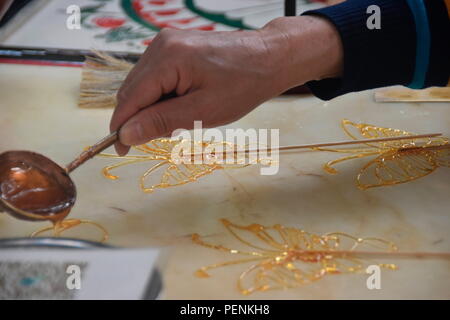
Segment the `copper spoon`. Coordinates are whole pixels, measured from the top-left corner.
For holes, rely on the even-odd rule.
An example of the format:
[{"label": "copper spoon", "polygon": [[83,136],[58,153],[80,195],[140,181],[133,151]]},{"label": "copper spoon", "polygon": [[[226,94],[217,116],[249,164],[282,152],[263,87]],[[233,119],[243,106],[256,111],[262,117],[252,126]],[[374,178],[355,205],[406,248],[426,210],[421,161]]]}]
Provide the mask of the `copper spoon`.
[{"label": "copper spoon", "polygon": [[[38,153],[27,151],[10,151],[0,154],[0,209],[4,209],[4,211],[19,219],[35,221],[51,220],[55,222],[64,219],[68,214],[75,203],[76,197],[76,187],[69,174],[85,162],[112,145],[118,140],[118,132],[113,132],[83,152],[73,161],[63,168],[50,159]],[[34,189],[33,194],[27,196],[26,200],[19,204],[17,197],[27,193],[30,189]]]},{"label": "copper spoon", "polygon": [[[69,175],[74,170],[84,163],[115,143],[118,139],[118,131],[115,131],[84,151],[73,161],[63,168],[48,158],[40,154],[28,151],[10,151],[0,154],[0,213],[2,209],[17,218],[27,220],[38,221],[49,220],[53,222],[61,221],[68,215],[76,200],[76,187]],[[8,185],[5,180],[11,179],[11,168],[18,165],[21,165],[37,169],[43,175],[45,175],[47,182],[53,184],[53,190],[58,197],[48,193],[46,194],[47,198],[43,199],[41,205],[36,205],[33,209],[28,203],[24,203],[24,206],[18,206],[9,201],[5,195],[4,184],[7,190]],[[175,92],[161,96],[161,101],[176,97]],[[24,185],[22,191],[28,191]],[[30,202],[28,198],[23,202]],[[41,195],[36,192],[36,197]]]}]

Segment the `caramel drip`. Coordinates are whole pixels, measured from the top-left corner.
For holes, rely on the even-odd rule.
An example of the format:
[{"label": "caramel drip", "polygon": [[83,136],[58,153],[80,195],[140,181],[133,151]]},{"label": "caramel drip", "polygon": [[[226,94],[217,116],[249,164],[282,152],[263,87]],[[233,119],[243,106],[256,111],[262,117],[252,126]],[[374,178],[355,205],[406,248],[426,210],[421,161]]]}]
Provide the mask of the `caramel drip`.
[{"label": "caramel drip", "polygon": [[[31,234],[31,238],[52,230],[53,236],[58,237],[64,232],[75,227],[85,224],[92,225],[101,231],[102,234],[100,242],[105,242],[108,238],[108,232],[104,227],[97,223],[89,220],[69,219],[64,219],[70,212],[72,203],[65,192],[63,187],[59,185],[56,179],[52,178],[49,174],[38,168],[21,161],[14,161],[7,164],[2,164],[0,172],[0,197],[16,208],[28,213],[38,215],[42,219],[32,219],[36,221],[45,220],[52,222],[52,226],[42,228]],[[4,167],[8,164],[8,168]]]},{"label": "caramel drip", "polygon": [[32,233],[29,237],[36,237],[48,231],[52,231],[53,237],[61,237],[62,233],[66,232],[68,230],[73,228],[84,224],[87,225],[92,225],[100,231],[102,235],[99,242],[105,242],[109,239],[109,234],[107,230],[101,225],[95,222],[89,220],[79,219],[66,219],[59,221],[55,222],[52,226],[42,228]]}]

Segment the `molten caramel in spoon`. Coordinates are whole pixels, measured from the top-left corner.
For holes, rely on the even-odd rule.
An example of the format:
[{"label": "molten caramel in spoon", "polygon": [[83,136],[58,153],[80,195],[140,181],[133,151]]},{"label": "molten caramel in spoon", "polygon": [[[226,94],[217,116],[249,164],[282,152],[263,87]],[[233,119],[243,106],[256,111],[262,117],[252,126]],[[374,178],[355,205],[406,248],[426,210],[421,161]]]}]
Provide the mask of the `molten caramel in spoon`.
[{"label": "molten caramel in spoon", "polygon": [[70,179],[62,169],[58,170],[48,170],[47,166],[43,166],[40,160],[42,156],[35,154],[23,153],[19,153],[0,162],[0,198],[5,205],[18,209],[24,213],[21,218],[33,220],[61,220],[68,214],[75,201],[75,189]]}]

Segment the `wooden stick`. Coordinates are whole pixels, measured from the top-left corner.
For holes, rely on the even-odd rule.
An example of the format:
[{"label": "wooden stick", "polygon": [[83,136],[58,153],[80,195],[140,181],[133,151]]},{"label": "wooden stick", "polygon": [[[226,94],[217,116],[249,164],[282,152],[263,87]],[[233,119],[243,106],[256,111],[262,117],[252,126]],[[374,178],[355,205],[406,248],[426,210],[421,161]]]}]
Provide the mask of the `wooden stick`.
[{"label": "wooden stick", "polygon": [[[280,148],[266,149],[269,151],[275,150],[284,151],[302,149],[308,149],[335,146],[350,145],[371,143],[380,142],[398,141],[422,138],[426,138],[437,137],[443,135],[440,133],[431,133],[433,134],[412,135],[410,136],[396,137],[380,138],[372,139],[354,140],[337,142],[314,144],[301,145],[287,146],[278,147]],[[253,150],[245,150],[245,152],[250,152],[259,151],[260,149]]]},{"label": "wooden stick", "polygon": [[[314,144],[297,145],[287,146],[283,146],[275,148],[261,149],[253,149],[226,151],[223,152],[224,155],[230,153],[248,153],[264,151],[284,151],[306,149],[320,148],[334,146],[352,145],[382,142],[396,141],[416,139],[423,138],[428,138],[442,136],[442,133],[429,133],[431,134],[426,134],[406,136],[397,137],[379,138],[373,139],[353,140],[334,142]],[[193,153],[191,154],[187,154],[193,156],[202,155],[205,153]]]},{"label": "wooden stick", "polygon": [[303,253],[311,255],[320,255],[343,256],[367,256],[383,258],[392,258],[415,259],[450,259],[450,252],[399,252],[393,251],[389,252],[369,251],[335,251],[327,250],[323,251],[317,250],[319,251],[303,251]]}]

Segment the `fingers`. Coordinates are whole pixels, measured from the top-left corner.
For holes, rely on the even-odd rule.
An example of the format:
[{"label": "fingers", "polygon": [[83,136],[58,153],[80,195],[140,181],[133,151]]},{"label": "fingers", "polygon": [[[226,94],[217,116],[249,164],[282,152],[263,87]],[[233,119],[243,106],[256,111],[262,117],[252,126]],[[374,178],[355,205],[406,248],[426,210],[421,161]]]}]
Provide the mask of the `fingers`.
[{"label": "fingers", "polygon": [[[117,98],[118,103],[115,109],[110,122],[110,132],[116,131],[131,117],[144,107],[152,104],[158,100],[161,95],[161,87],[160,87],[157,79],[150,77],[138,82],[134,82],[140,78],[138,73],[135,79],[130,79],[131,84],[127,84],[120,89]],[[118,141],[115,145],[116,152],[120,155],[124,155],[128,152],[129,148]]]},{"label": "fingers", "polygon": [[[174,62],[168,57],[172,52],[185,51],[187,50],[177,50],[184,42],[178,31],[163,29],[149,46],[146,51],[127,77],[120,89],[117,95],[117,104],[110,122],[110,132],[118,131],[127,121],[141,110],[153,105],[165,95],[174,92],[180,94],[184,94],[190,89],[191,81],[189,81],[191,73],[181,72]],[[119,154],[127,153],[128,149],[121,141],[116,144],[116,149]],[[185,74],[185,81],[180,80],[181,74]],[[184,67],[184,63],[180,64]]]},{"label": "fingers", "polygon": [[160,102],[147,108],[141,110],[127,121],[120,130],[119,137],[122,144],[127,146],[143,144],[153,139],[163,136],[170,136],[172,132],[178,129],[183,128],[188,130],[193,128],[194,120],[202,120],[199,116],[198,99],[200,92],[194,92],[187,95]]},{"label": "fingers", "polygon": [[142,70],[143,70],[145,65],[149,63],[150,56],[152,55],[151,48],[152,50],[152,44],[150,44],[146,49],[137,62],[128,74],[124,81],[123,80],[123,85],[125,85],[129,84],[134,77]]},{"label": "fingers", "polygon": [[[150,79],[154,81],[148,81],[148,74],[144,74],[143,80],[138,74],[130,86],[125,88],[118,100],[119,102],[113,114],[110,125],[111,132],[119,130],[125,122],[145,107],[152,107],[156,102],[176,97],[176,94],[173,92],[169,94],[164,94],[168,89],[164,89],[164,87],[169,88],[175,87],[176,81],[171,82],[171,84],[167,85],[159,83],[156,77],[152,77],[150,72]],[[129,148],[120,142],[119,140],[115,145],[116,150],[119,155],[124,155],[128,152]]]},{"label": "fingers", "polygon": [[117,142],[114,146],[116,151],[119,156],[124,156],[129,152],[130,148],[131,147],[121,144],[123,143]]},{"label": "fingers", "polygon": [[179,73],[172,60],[169,64],[167,57],[167,52],[174,52],[164,44],[168,42],[167,38],[173,38],[172,34],[177,31],[167,31],[162,30],[155,39],[149,46],[138,62],[130,72],[121,87],[117,95],[117,106],[112,117],[110,124],[110,128],[111,132],[116,131],[133,115],[141,109],[151,105],[158,101],[162,95],[175,91],[179,80]]},{"label": "fingers", "polygon": [[[115,109],[110,122],[110,131],[113,132],[118,130],[126,121],[140,110],[145,107],[153,104],[160,99],[163,93],[162,85],[159,76],[160,72],[152,72],[151,67],[151,65],[144,66],[137,64],[131,73],[133,77],[128,76],[118,93],[117,98],[118,103]],[[115,145],[116,152],[120,155],[125,155],[128,151],[130,149],[119,141]]]},{"label": "fingers", "polygon": [[153,74],[151,71],[147,74],[137,74],[134,79],[130,79],[130,84],[124,84],[117,94],[117,104],[110,122],[110,128],[111,132],[118,130],[122,124],[126,122],[129,118],[143,108],[152,104],[158,100],[162,94],[160,81],[158,76]]}]

